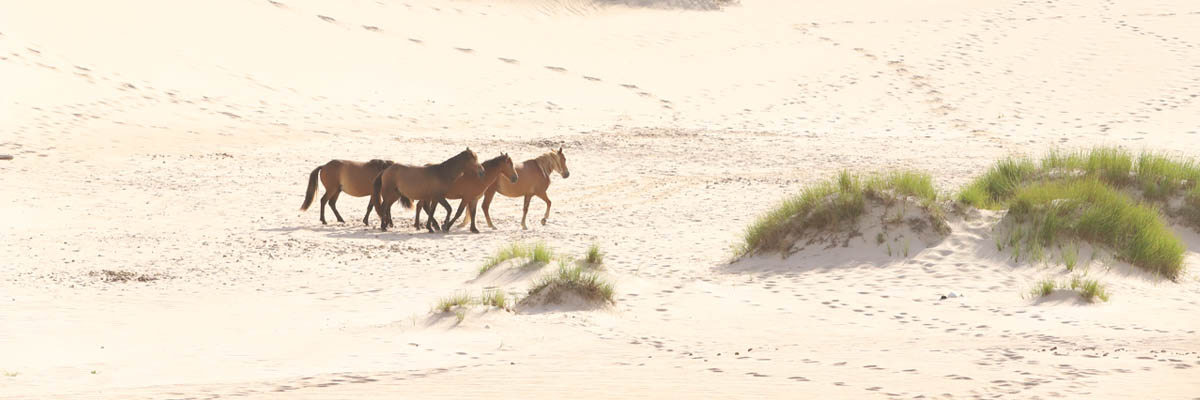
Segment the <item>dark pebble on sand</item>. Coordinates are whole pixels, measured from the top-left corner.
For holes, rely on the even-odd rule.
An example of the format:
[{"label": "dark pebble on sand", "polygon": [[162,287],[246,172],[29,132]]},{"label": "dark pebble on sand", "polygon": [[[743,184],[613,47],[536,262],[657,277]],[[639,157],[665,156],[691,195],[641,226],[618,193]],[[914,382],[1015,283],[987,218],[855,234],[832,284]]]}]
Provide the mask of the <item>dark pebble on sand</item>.
[{"label": "dark pebble on sand", "polygon": [[13,156],[12,155],[4,154],[0,154],[0,160],[12,160],[13,158]]}]

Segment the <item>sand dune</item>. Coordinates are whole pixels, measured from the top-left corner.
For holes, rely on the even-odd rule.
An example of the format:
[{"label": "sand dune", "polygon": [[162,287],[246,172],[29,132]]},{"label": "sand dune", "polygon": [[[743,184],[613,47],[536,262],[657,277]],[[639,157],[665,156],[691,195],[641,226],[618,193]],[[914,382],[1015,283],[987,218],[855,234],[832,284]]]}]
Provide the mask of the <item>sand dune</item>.
[{"label": "sand dune", "polygon": [[[1108,284],[1114,296],[1107,304],[1084,303],[1066,292],[1035,300],[1025,295],[1038,279],[1068,277],[1060,266],[1015,261],[995,245],[996,212],[950,217],[951,234],[890,255],[867,239],[848,248],[811,248],[788,259],[767,255],[730,263],[730,248],[753,219],[789,194],[842,170],[873,171],[904,167],[931,172],[939,188],[950,193],[1004,155],[1100,145],[1200,156],[1200,8],[1188,1],[751,1],[638,1],[582,0],[339,2],[280,0],[167,3],[152,0],[52,1],[0,1],[0,149],[14,159],[0,161],[0,249],[7,260],[0,274],[0,398],[315,398],[442,397],[933,398],[1195,398],[1200,392],[1200,337],[1193,317],[1200,308],[1200,237],[1191,227],[1173,227],[1188,245],[1185,276],[1168,282],[1102,256],[1082,268]],[[347,224],[320,225],[316,210],[298,213],[309,171],[333,158],[421,163],[441,161],[468,145],[486,159],[505,151],[521,161],[562,145],[573,175],[552,177],[550,221],[538,224],[544,205],[533,200],[528,231],[520,230],[521,199],[497,197],[490,211],[498,229],[433,235],[405,229],[383,233],[355,222],[367,200],[343,195],[338,204]],[[429,312],[440,297],[495,288],[517,297],[546,269],[478,276],[479,267],[500,245],[535,239],[576,257],[594,242],[608,253],[604,273],[616,286],[616,303],[599,309],[528,312],[473,308],[460,323]],[[397,212],[402,227],[412,211]]]}]

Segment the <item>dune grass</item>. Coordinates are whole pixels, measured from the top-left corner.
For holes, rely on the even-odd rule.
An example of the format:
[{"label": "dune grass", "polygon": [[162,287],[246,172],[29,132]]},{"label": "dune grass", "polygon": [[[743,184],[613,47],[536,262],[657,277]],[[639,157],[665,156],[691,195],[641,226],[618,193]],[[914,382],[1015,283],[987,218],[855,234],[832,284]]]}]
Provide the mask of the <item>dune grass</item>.
[{"label": "dune grass", "polygon": [[1055,246],[1076,238],[1108,246],[1115,250],[1119,258],[1154,273],[1174,279],[1182,269],[1184,246],[1162,219],[1157,208],[1143,203],[1138,203],[1097,179],[1056,181],[1038,183],[1020,188],[1010,203],[1009,212],[1017,222],[1029,222],[1029,231],[1023,235],[1026,248]]},{"label": "dune grass", "polygon": [[1107,286],[1095,279],[1086,279],[1075,275],[1069,282],[1059,283],[1052,279],[1045,279],[1038,282],[1029,292],[1034,298],[1047,296],[1051,294],[1056,290],[1070,290],[1075,291],[1084,299],[1090,302],[1094,302],[1098,299],[1104,302],[1109,301],[1110,297]]},{"label": "dune grass", "polygon": [[506,261],[514,259],[526,259],[531,263],[548,264],[553,258],[553,250],[541,240],[535,243],[529,244],[518,242],[513,242],[498,249],[495,254],[487,259],[479,271],[479,275],[483,275],[493,268]]},{"label": "dune grass", "polygon": [[[1144,199],[1151,201],[1163,201],[1173,196],[1195,193],[1200,196],[1196,184],[1200,179],[1200,166],[1193,161],[1147,152],[1136,155],[1124,149],[1108,147],[1099,147],[1088,150],[1072,151],[1052,151],[1037,162],[1027,157],[1011,157],[999,161],[984,174],[967,185],[957,196],[957,201],[982,209],[1004,209],[1020,187],[1037,182],[1082,179],[1097,179],[1112,187],[1122,189],[1136,189]],[[1196,204],[1200,205],[1199,196]]]},{"label": "dune grass", "polygon": [[[1020,223],[1029,223],[1029,232],[1018,228],[1009,233],[1008,246],[1019,261],[1022,250],[1033,259],[1039,249],[1062,245],[1065,239],[1080,239],[1112,248],[1120,259],[1159,275],[1175,280],[1182,270],[1183,244],[1170,229],[1160,210],[1165,201],[1175,196],[1184,196],[1185,206],[1177,212],[1184,220],[1195,220],[1200,227],[1200,191],[1195,183],[1200,177],[1200,168],[1193,162],[1150,153],[1134,154],[1124,149],[1103,147],[1073,152],[1053,151],[1037,162],[1028,158],[1012,157],[1000,161],[984,174],[967,185],[957,196],[958,202],[983,209],[1006,210]],[[1075,260],[1064,252],[1064,261],[1070,270],[1074,268]]]},{"label": "dune grass", "polygon": [[508,310],[509,303],[506,295],[502,292],[498,290],[484,290],[479,297],[473,297],[465,293],[459,293],[440,299],[433,308],[433,312],[442,313],[447,313],[454,312],[458,324],[465,320],[467,310],[473,306],[479,305],[487,307],[495,307],[501,309]]},{"label": "dune grass", "polygon": [[1109,299],[1109,294],[1106,286],[1094,279],[1085,279],[1078,277],[1073,277],[1068,288],[1078,291],[1083,298],[1089,301],[1093,301],[1098,298],[1106,303]]},{"label": "dune grass", "polygon": [[1035,297],[1041,297],[1050,295],[1057,287],[1057,283],[1051,279],[1045,279],[1038,282],[1031,291],[1031,294]]},{"label": "dune grass", "polygon": [[572,292],[588,300],[610,302],[614,302],[614,289],[613,284],[594,272],[590,272],[579,266],[570,266],[568,261],[560,261],[558,268],[555,272],[542,277],[533,284],[528,292],[530,296],[541,294],[551,299],[560,297],[564,292]]},{"label": "dune grass", "polygon": [[494,307],[502,309],[507,309],[508,305],[509,305],[507,297],[504,293],[498,290],[486,290],[480,295],[479,302],[481,305]]},{"label": "dune grass", "polygon": [[475,303],[475,300],[469,295],[465,293],[459,293],[457,294],[440,299],[433,309],[436,311],[446,313],[458,307],[465,307]]},{"label": "dune grass", "polygon": [[586,252],[584,257],[584,261],[588,264],[594,266],[603,264],[604,254],[600,249],[597,244],[591,244]]},{"label": "dune grass", "polygon": [[[930,175],[912,171],[901,171],[877,176],[863,177],[844,171],[831,180],[816,184],[785,200],[773,209],[762,215],[747,228],[741,243],[734,247],[735,256],[740,257],[756,251],[777,251],[787,247],[783,242],[791,231],[837,229],[851,227],[865,211],[867,200],[878,200],[890,203],[900,197],[912,197],[932,211],[937,211],[938,219],[942,215],[935,205],[938,196]],[[934,224],[940,228],[944,223]]]}]

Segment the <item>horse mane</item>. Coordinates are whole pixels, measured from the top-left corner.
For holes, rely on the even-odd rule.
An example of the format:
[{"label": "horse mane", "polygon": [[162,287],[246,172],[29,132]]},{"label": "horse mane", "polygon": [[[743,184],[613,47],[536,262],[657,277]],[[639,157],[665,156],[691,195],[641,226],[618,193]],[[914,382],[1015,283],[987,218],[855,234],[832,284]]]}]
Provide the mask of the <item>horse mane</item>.
[{"label": "horse mane", "polygon": [[448,165],[463,158],[467,157],[473,153],[468,150],[465,150],[461,152],[443,162],[437,165]]},{"label": "horse mane", "polygon": [[392,165],[394,162],[390,160],[374,159],[368,161],[366,165],[370,167],[378,167],[383,168]]},{"label": "horse mane", "polygon": [[485,161],[481,165],[487,170],[493,169],[499,165],[503,160],[503,159],[507,158],[507,155],[501,155]]},{"label": "horse mane", "polygon": [[438,175],[449,176],[452,172],[449,168],[449,166],[462,161],[474,153],[468,150],[465,150],[461,152],[441,163],[432,165],[427,165],[435,170]]},{"label": "horse mane", "polygon": [[541,169],[548,175],[556,169],[561,171],[561,167],[559,165],[559,159],[557,153],[553,151],[551,151],[539,156],[535,160]]}]

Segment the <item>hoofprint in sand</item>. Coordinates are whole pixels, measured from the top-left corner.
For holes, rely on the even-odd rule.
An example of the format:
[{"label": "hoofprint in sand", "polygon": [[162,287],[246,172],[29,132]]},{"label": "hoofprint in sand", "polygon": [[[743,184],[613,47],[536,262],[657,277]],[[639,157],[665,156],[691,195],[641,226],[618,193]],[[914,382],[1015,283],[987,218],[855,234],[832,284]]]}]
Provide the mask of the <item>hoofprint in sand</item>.
[{"label": "hoofprint in sand", "polygon": [[[1110,258],[1082,256],[1078,270],[1109,285],[1111,301],[1090,305],[1067,293],[1032,300],[1027,293],[1042,279],[1070,280],[1061,264],[1017,262],[994,242],[1001,215],[990,211],[948,216],[951,234],[892,256],[870,236],[842,247],[813,246],[786,258],[766,254],[730,264],[730,249],[749,222],[784,198],[843,169],[866,172],[902,168],[929,171],[942,191],[953,191],[1009,152],[1041,153],[1052,147],[1113,146],[1199,155],[1195,67],[1200,59],[1198,11],[1190,2],[1038,3],[906,2],[902,7],[862,2],[750,1],[719,11],[602,7],[579,1],[331,4],[311,1],[222,1],[188,5],[134,2],[22,2],[0,6],[0,153],[16,156],[0,165],[0,249],[6,261],[0,273],[0,398],[276,398],[560,396],[603,398],[675,394],[690,397],[1061,397],[1190,398],[1199,393],[1200,339],[1193,317],[1200,308],[1200,237],[1190,228],[1173,227],[1187,245],[1187,272],[1175,282],[1153,278]],[[316,210],[297,213],[310,169],[335,158],[423,163],[443,160],[465,147],[524,160],[561,146],[571,160],[572,178],[552,177],[553,209],[547,224],[519,230],[521,199],[498,197],[490,210],[499,229],[468,233],[377,232],[353,222],[320,226]],[[554,264],[502,283],[479,277],[479,266],[503,244],[540,241],[577,258],[594,242],[607,253],[603,273],[615,286],[615,303],[600,307],[472,308],[458,321],[430,310],[444,296],[498,288],[518,296]],[[366,211],[366,199],[344,197],[337,204],[348,216]]]}]

